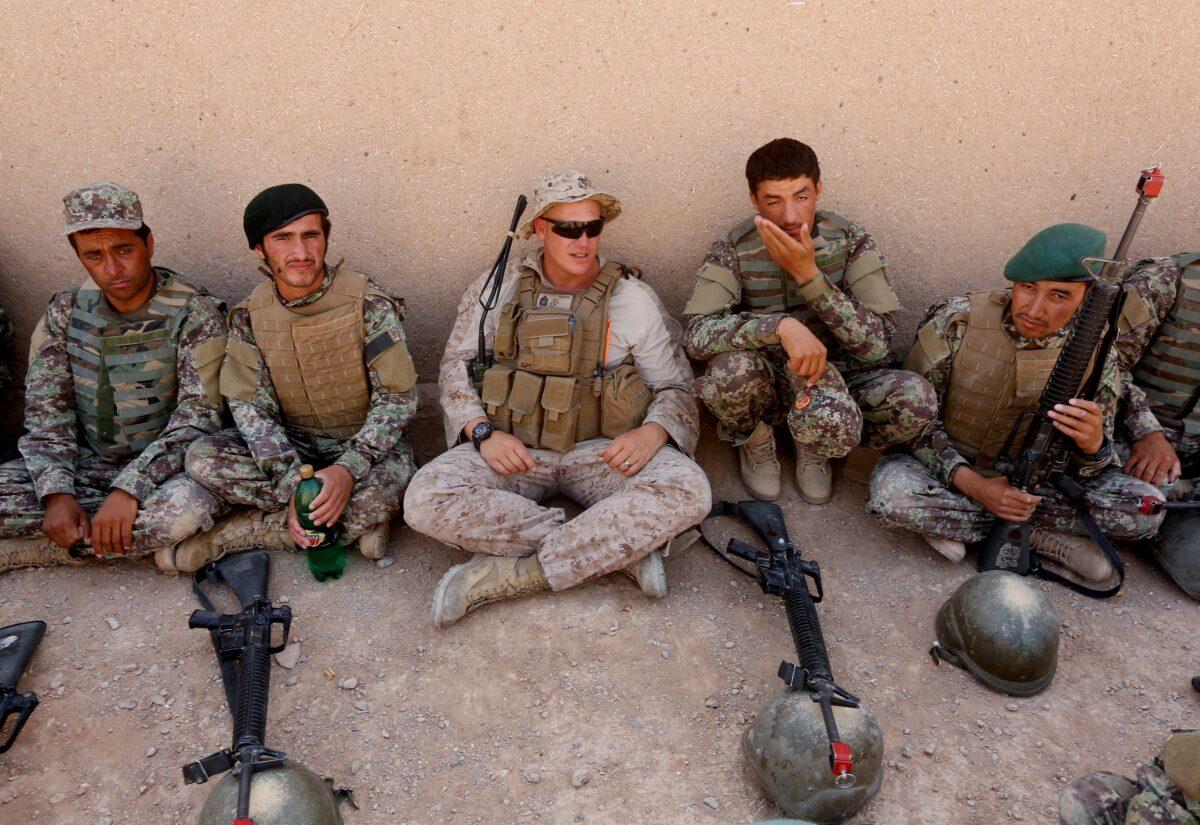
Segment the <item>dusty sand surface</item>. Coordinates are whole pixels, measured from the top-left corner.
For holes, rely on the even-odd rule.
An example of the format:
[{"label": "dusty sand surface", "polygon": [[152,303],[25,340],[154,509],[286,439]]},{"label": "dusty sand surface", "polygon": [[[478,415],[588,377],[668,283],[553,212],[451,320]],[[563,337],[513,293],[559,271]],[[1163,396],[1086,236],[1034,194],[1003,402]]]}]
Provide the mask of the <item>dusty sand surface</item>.
[{"label": "dusty sand surface", "polygon": [[[429,597],[445,568],[467,558],[397,525],[393,537],[394,564],[382,569],[355,554],[342,581],[314,583],[300,555],[273,555],[272,594],[292,606],[301,655],[293,670],[273,669],[268,743],[353,790],[359,809],[343,808],[346,823],[730,823],[777,817],[741,758],[739,741],[748,720],[780,687],[775,668],[793,653],[781,605],[699,545],[667,563],[671,594],[652,602],[620,575],[572,591],[489,606],[442,632],[429,625]],[[827,598],[819,607],[838,681],[861,696],[885,730],[886,772],[881,792],[852,822],[877,824],[1053,822],[1057,794],[1069,777],[1097,768],[1127,772],[1154,751],[1169,728],[1196,724],[1200,700],[1187,683],[1200,669],[1200,609],[1148,561],[1126,551],[1129,572],[1124,596],[1101,603],[1042,582],[1064,625],[1058,674],[1047,692],[1019,700],[991,692],[951,666],[935,667],[928,655],[936,609],[973,568],[944,561],[916,538],[880,529],[864,512],[865,485],[840,477],[832,503],[810,508],[788,487],[783,500],[792,538],[824,570]],[[0,823],[193,823],[208,789],[183,784],[179,766],[228,744],[230,725],[208,636],[185,626],[194,602],[187,579],[161,576],[144,562],[21,572],[0,577],[0,625],[41,617],[50,629],[21,685],[43,700],[16,746],[0,759]],[[721,498],[743,497],[728,449],[709,438],[699,454]],[[436,452],[441,433],[428,407],[417,429],[421,454]],[[716,539],[734,528],[712,524]]]}]

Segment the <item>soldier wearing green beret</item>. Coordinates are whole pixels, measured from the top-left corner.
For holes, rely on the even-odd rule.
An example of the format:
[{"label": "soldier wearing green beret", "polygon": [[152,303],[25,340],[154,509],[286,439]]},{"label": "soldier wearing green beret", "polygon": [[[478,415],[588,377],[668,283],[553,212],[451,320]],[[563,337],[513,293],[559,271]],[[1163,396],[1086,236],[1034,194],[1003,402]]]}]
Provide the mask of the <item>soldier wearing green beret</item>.
[{"label": "soldier wearing green beret", "polygon": [[65,234],[87,274],[82,284],[55,294],[32,336],[26,380],[25,435],[18,441],[22,459],[0,465],[0,570],[51,563],[79,564],[89,558],[154,555],[159,566],[173,571],[168,559],[175,545],[212,524],[222,502],[183,473],[186,448],[193,439],[221,429],[223,406],[218,388],[218,372],[226,345],[226,327],[221,303],[168,268],[151,264],[155,243],[136,192],[113,183],[98,183],[78,188],[64,196]]},{"label": "soldier wearing green beret", "polygon": [[[1036,409],[1045,384],[1093,279],[1084,259],[1104,256],[1106,238],[1103,232],[1080,224],[1056,224],[1036,234],[1009,262],[1003,272],[1011,287],[948,299],[930,308],[904,366],[928,378],[938,395],[938,418],[933,426],[909,445],[910,453],[884,456],[872,474],[869,510],[885,525],[916,531],[949,560],[962,560],[966,544],[984,539],[997,517],[1019,523],[1032,520],[1032,545],[1049,564],[1091,586],[1107,581],[1115,572],[1099,547],[1088,537],[1071,504],[1055,490],[1033,495],[1013,487],[997,469],[1009,433],[1021,414]],[[1083,484],[1093,517],[1109,537],[1134,540],[1154,534],[1162,517],[1139,514],[1129,505],[1146,495],[1158,496],[1154,486],[1122,474],[1110,446],[1118,400],[1130,384],[1113,350],[1104,366],[1096,400],[1074,399],[1048,413],[1058,429],[1074,442],[1075,452],[1070,470]]]}]

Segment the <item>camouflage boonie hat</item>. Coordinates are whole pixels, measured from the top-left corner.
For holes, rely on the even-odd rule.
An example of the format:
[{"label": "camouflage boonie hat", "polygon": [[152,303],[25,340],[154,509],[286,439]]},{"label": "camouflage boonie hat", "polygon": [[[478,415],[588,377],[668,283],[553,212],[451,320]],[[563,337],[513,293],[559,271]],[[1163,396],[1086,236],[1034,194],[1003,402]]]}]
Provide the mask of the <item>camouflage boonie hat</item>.
[{"label": "camouflage boonie hat", "polygon": [[620,201],[614,196],[595,188],[588,177],[576,170],[569,170],[542,178],[535,186],[533,201],[534,211],[531,217],[521,226],[520,235],[526,240],[534,234],[533,222],[553,206],[560,203],[572,203],[590,199],[596,200],[600,206],[602,217],[609,223],[621,213]]},{"label": "camouflage boonie hat", "polygon": [[142,206],[136,192],[119,184],[108,182],[99,182],[80,187],[63,196],[65,225],[62,234],[67,235],[90,229],[109,228],[137,230],[144,225]]}]

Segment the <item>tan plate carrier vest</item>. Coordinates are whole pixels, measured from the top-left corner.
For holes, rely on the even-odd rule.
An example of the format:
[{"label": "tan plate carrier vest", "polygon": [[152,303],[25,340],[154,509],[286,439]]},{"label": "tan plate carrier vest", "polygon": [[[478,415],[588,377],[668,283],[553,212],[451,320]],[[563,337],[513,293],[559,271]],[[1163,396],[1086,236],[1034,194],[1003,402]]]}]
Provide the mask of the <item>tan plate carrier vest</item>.
[{"label": "tan plate carrier vest", "polygon": [[1163,425],[1191,436],[1200,435],[1200,406],[1197,402],[1200,385],[1200,253],[1176,256],[1181,272],[1179,290],[1175,301],[1133,372],[1135,383],[1145,391],[1152,410]]},{"label": "tan plate carrier vest", "polygon": [[365,333],[363,298],[371,289],[366,275],[338,267],[332,284],[321,298],[310,304],[289,308],[280,303],[272,280],[259,284],[246,301],[255,340],[267,367],[287,425],[315,434],[344,438],[355,435],[364,424],[370,404],[370,386],[364,359]]},{"label": "tan plate carrier vest", "polygon": [[[970,310],[965,334],[952,363],[950,385],[946,394],[943,425],[957,451],[981,469],[992,469],[1014,424],[1023,413],[1035,410],[1062,347],[1018,350],[1003,323],[1004,311],[1010,300],[1008,290],[970,293]],[[1013,448],[1019,447],[1025,427],[1014,439]]]},{"label": "tan plate carrier vest", "polygon": [[[752,218],[735,227],[728,237],[737,257],[742,286],[740,310],[762,313],[787,312],[805,324],[826,345],[831,360],[837,359],[840,348],[836,338],[807,303],[794,279],[777,264],[767,251]],[[849,253],[848,222],[834,213],[818,212],[817,217],[819,236],[825,243],[816,250],[815,262],[830,284],[840,289],[844,279]]]},{"label": "tan plate carrier vest", "polygon": [[138,320],[130,320],[112,311],[99,288],[89,277],[77,291],[66,336],[66,344],[74,386],[76,412],[83,438],[97,455],[116,462],[138,455],[158,437],[175,409],[177,392],[176,353],[181,327],[187,316],[188,302],[202,292],[180,280],[170,269],[154,267],[159,287],[148,303],[136,313]]},{"label": "tan plate carrier vest", "polygon": [[492,426],[518,437],[526,446],[564,452],[579,442],[598,436],[614,438],[641,425],[653,394],[628,358],[613,370],[604,371],[609,330],[608,306],[611,293],[622,277],[639,277],[637,270],[608,261],[588,289],[572,295],[569,308],[558,307],[549,296],[566,295],[549,289],[532,269],[522,268],[514,299],[501,309],[493,349],[495,363],[484,375],[479,392]]}]

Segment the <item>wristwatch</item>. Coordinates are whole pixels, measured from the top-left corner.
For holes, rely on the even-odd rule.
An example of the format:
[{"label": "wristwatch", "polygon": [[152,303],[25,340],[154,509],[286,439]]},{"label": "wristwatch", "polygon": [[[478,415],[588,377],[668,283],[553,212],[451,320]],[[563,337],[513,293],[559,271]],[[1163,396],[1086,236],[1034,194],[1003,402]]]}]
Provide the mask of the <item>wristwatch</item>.
[{"label": "wristwatch", "polygon": [[487,421],[482,421],[475,426],[471,432],[471,440],[476,449],[480,450],[482,442],[490,438],[494,430],[493,426]]}]

